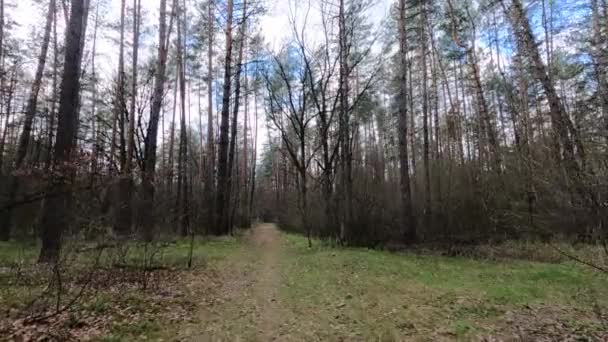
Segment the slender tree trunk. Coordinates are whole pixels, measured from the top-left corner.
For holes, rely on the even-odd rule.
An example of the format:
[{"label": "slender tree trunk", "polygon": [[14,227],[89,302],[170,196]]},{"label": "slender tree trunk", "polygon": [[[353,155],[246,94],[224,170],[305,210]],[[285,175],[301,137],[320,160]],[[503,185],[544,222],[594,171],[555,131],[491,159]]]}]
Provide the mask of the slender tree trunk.
[{"label": "slender tree trunk", "polygon": [[[142,208],[153,212],[154,207],[156,168],[156,160],[158,129],[164,94],[166,75],[166,68],[171,24],[168,33],[166,21],[166,4],[167,0],[160,0],[159,35],[158,53],[155,70],[154,85],[150,111],[150,119],[145,140],[145,145],[142,181]],[[154,237],[154,215],[145,215],[144,226],[144,238],[149,241]],[[176,9],[176,1],[174,0],[173,8]]]},{"label": "slender tree trunk", "polygon": [[345,4],[344,0],[339,0],[339,13],[338,17],[339,25],[339,108],[340,112],[339,119],[339,132],[341,147],[341,184],[343,207],[342,206],[341,240],[347,243],[350,239],[350,226],[352,222],[353,191],[352,182],[352,145],[351,136],[349,100],[349,82],[348,78],[350,73],[348,62],[350,51],[350,46],[348,41],[348,37]]},{"label": "slender tree trunk", "polygon": [[257,93],[257,89],[254,85],[254,133],[252,147],[251,177],[250,182],[251,186],[250,188],[249,207],[248,211],[249,221],[251,227],[253,217],[254,203],[254,199],[256,187],[256,175],[257,153],[258,129],[258,114]]},{"label": "slender tree trunk", "polygon": [[409,243],[415,242],[417,238],[416,227],[416,221],[413,214],[412,205],[410,184],[407,139],[407,91],[406,87],[407,81],[407,44],[406,21],[406,0],[399,0],[399,23],[399,45],[400,67],[399,98],[399,105],[398,128],[400,171],[400,180],[402,207],[403,222],[404,226],[403,235],[404,242]]},{"label": "slender tree trunk", "polygon": [[[571,130],[569,128],[572,124],[552,82],[549,71],[542,61],[531,29],[520,0],[512,0],[509,10],[505,9],[510,18],[513,29],[516,35],[517,48],[522,56],[527,56],[530,60],[532,64],[532,70],[535,76],[540,82],[544,90],[548,100],[552,125],[555,133],[563,149],[562,155],[565,165],[567,174],[576,187],[578,192],[584,192],[581,180],[581,165],[584,165],[584,159],[578,163],[575,152],[575,146],[573,140],[579,140],[577,136],[570,137]],[[579,158],[582,158],[582,145],[576,146],[579,150]]]},{"label": "slender tree trunk", "polygon": [[3,128],[2,136],[0,138],[0,174],[4,174],[4,164],[5,158],[4,154],[6,149],[7,139],[9,132],[10,118],[12,113],[13,103],[16,96],[16,87],[17,83],[16,76],[16,65],[11,74],[11,78],[9,82],[8,91],[8,96],[6,100],[7,105],[6,108],[6,113],[5,120]]},{"label": "slender tree trunk", "polygon": [[[120,176],[117,183],[118,187],[117,192],[118,195],[114,229],[119,235],[126,235],[130,233],[132,229],[133,220],[132,199],[134,185],[133,174],[133,161],[135,145],[135,128],[138,79],[138,62],[141,4],[141,0],[133,0],[133,38],[132,79],[130,105],[128,119],[128,128],[126,138],[127,149],[124,162],[124,166],[121,170]],[[121,87],[124,87],[124,75],[122,81]],[[123,103],[126,103],[122,94],[121,96]],[[120,32],[124,32],[123,28]]]},{"label": "slender tree trunk", "polygon": [[45,170],[48,171],[52,165],[53,137],[56,113],[56,100],[58,97],[58,88],[59,60],[58,35],[57,34],[57,8],[55,6],[53,16],[53,62],[52,85],[52,94],[53,100],[51,104],[51,109],[49,115],[46,158],[45,165]]},{"label": "slender tree trunk", "polygon": [[97,114],[97,104],[98,98],[97,83],[98,83],[96,66],[97,42],[99,23],[99,3],[97,3],[96,8],[92,55],[92,59],[91,63],[92,67],[92,106],[91,110],[92,130],[92,139],[93,141],[91,161],[91,182],[92,184],[98,173],[98,162],[100,147],[99,131],[101,127],[100,121]]},{"label": "slender tree trunk", "polygon": [[216,199],[216,212],[214,233],[218,235],[225,234],[229,232],[228,221],[229,210],[226,206],[226,202],[230,197],[228,190],[228,182],[230,169],[228,167],[229,130],[230,108],[230,98],[232,86],[231,80],[232,76],[232,51],[233,39],[232,35],[233,13],[233,9],[234,5],[233,0],[228,0],[227,5],[227,16],[225,32],[225,41],[226,41],[224,69],[224,79],[221,118],[219,144],[218,169],[218,189]]},{"label": "slender tree trunk", "polygon": [[178,67],[178,73],[180,96],[180,138],[179,145],[178,176],[178,202],[177,209],[181,236],[188,236],[189,231],[188,196],[188,183],[187,179],[188,171],[188,140],[186,120],[186,90],[185,67],[185,28],[184,26],[186,21],[185,14],[185,5],[179,10],[178,21],[178,55],[177,59]]},{"label": "slender tree trunk", "polygon": [[[179,68],[181,67],[179,63],[176,63],[175,70],[175,79],[173,91],[173,104],[171,125],[170,129],[171,129],[169,140],[169,153],[168,158],[169,166],[167,172],[167,186],[169,193],[172,193],[173,189],[175,159],[174,157],[175,147],[176,117],[178,108],[177,106],[178,100],[179,78],[180,72]],[[179,28],[178,30],[178,36],[179,34]]]},{"label": "slender tree trunk", "polygon": [[[14,87],[15,82],[14,80],[14,76],[11,76],[11,80],[9,81],[8,93],[6,112],[6,115],[3,127],[2,135],[0,139],[0,176],[4,177],[4,172],[2,168],[6,139],[8,132],[9,121],[11,116]],[[0,241],[8,241],[10,238],[11,230],[10,223],[11,212],[10,208],[0,211],[0,219],[2,220],[0,223]],[[11,196],[14,197],[11,193],[16,182],[10,177],[8,182],[9,186],[6,204],[12,203]],[[0,109],[4,109],[4,94],[2,93],[0,97],[1,104]],[[3,79],[0,85],[0,92],[5,92]],[[0,75],[2,79],[4,75]],[[18,189],[14,188],[15,192]]]},{"label": "slender tree trunk", "polygon": [[414,197],[418,195],[417,178],[418,170],[417,163],[418,147],[416,133],[416,113],[414,105],[414,97],[413,74],[412,72],[407,73],[407,70],[411,70],[412,63],[411,59],[407,65],[406,71],[407,85],[406,92],[408,96],[406,101],[410,113],[409,118],[410,125],[409,130],[409,134],[411,155],[409,158],[411,161],[411,167],[412,179],[411,181],[412,187],[411,191]]},{"label": "slender tree trunk", "polygon": [[[245,42],[246,26],[247,0],[243,1],[243,21],[240,28],[239,37],[239,49],[236,63],[235,82],[235,95],[233,107],[233,111],[228,158],[228,177],[226,189],[227,189],[227,195],[226,207],[228,212],[232,212],[229,199],[232,198],[232,185],[235,177],[238,177],[238,173],[234,172],[237,138],[238,133],[237,129],[238,121],[238,116],[240,108],[241,85],[242,67]],[[230,218],[228,221],[228,228],[231,233],[233,221]],[[235,198],[239,198],[238,189]]]},{"label": "slender tree trunk", "polygon": [[[604,123],[603,124],[604,130],[608,132],[608,74],[606,70],[608,66],[608,53],[602,46],[606,38],[606,34],[603,33],[602,25],[599,10],[598,0],[591,0],[592,10],[592,30],[593,34],[592,43],[592,54],[594,61],[594,69],[598,83],[598,99],[600,103],[601,112]],[[606,136],[607,149],[608,151],[608,136]]]},{"label": "slender tree trunk", "polygon": [[[249,88],[247,64],[245,64],[244,87],[244,116],[243,139],[243,144],[242,173],[242,183],[241,187],[245,189],[244,196],[240,196],[243,202],[242,206],[243,210],[244,227],[250,226],[249,222],[249,215],[247,215],[245,211],[248,207],[248,198],[247,189],[249,188],[248,181],[249,183],[248,172],[248,145],[249,141],[248,137],[249,127],[248,129],[249,119]],[[246,38],[243,43],[245,50],[247,49]],[[244,31],[245,36],[248,31]]]},{"label": "slender tree trunk", "polygon": [[429,101],[427,79],[427,42],[425,26],[426,16],[425,1],[420,2],[421,21],[420,28],[420,37],[421,41],[420,52],[422,94],[423,129],[423,152],[424,174],[424,185],[425,211],[424,209],[425,225],[427,226],[431,225],[432,214],[431,199],[432,194],[431,189],[430,164],[429,122],[430,121],[428,103]]},{"label": "slender tree trunk", "polygon": [[135,134],[136,108],[138,92],[138,67],[139,45],[140,28],[141,18],[141,0],[133,0],[134,14],[133,33],[134,37],[133,46],[132,71],[132,79],[131,98],[129,116],[129,122],[127,144],[127,158],[125,167],[127,175],[132,178],[133,166],[133,161],[135,146]]},{"label": "slender tree trunk", "polygon": [[58,259],[61,247],[62,234],[65,228],[70,226],[71,191],[71,180],[75,171],[72,162],[72,152],[77,131],[77,109],[79,107],[80,80],[82,56],[82,46],[81,41],[85,33],[84,23],[87,12],[85,0],[72,0],[70,19],[66,41],[64,69],[62,79],[59,110],[59,118],[56,142],[53,157],[53,164],[65,176],[50,181],[46,198],[43,205],[40,224],[41,228],[42,247],[40,253],[39,262],[54,262]]},{"label": "slender tree trunk", "polygon": [[501,173],[501,165],[502,163],[496,131],[496,129],[487,104],[482,82],[476,53],[472,47],[468,54],[468,62],[475,92],[475,96],[478,112],[480,116],[481,130],[481,134],[487,135],[488,143],[492,157],[493,165],[494,170],[499,174]]},{"label": "slender tree trunk", "polygon": [[208,67],[207,82],[207,99],[208,103],[207,132],[207,158],[208,160],[206,174],[205,185],[209,214],[207,218],[208,222],[213,222],[214,204],[213,198],[215,190],[215,172],[216,156],[214,138],[214,127],[213,94],[213,75],[214,71],[213,66],[213,53],[214,31],[214,20],[215,20],[213,4],[214,0],[208,0],[208,26],[207,31],[208,35],[207,58]]},{"label": "slender tree trunk", "polygon": [[[116,168],[114,164],[114,160],[116,152],[118,134],[120,134],[120,144],[123,145],[124,139],[124,118],[125,102],[124,97],[125,83],[124,78],[125,74],[124,69],[124,41],[125,19],[125,12],[126,0],[121,0],[121,8],[119,54],[117,84],[113,115],[112,138],[110,152],[110,173],[112,174],[116,172]],[[121,153],[120,164],[120,170],[123,170],[124,165]]]}]

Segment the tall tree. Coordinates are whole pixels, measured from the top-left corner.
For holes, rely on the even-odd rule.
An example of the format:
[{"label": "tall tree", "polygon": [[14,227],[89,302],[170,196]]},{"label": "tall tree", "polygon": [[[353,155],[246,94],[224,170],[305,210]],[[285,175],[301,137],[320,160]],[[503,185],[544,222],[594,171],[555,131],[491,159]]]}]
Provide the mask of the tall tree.
[{"label": "tall tree", "polygon": [[398,19],[399,37],[399,96],[397,100],[399,109],[398,122],[399,153],[400,175],[400,183],[403,226],[403,238],[405,243],[411,243],[417,241],[416,222],[413,214],[409,170],[409,164],[407,140],[408,137],[407,132],[408,127],[407,114],[407,58],[408,42],[406,21],[407,17],[406,12],[406,0],[399,0],[398,9],[399,15]]},{"label": "tall tree", "polygon": [[186,120],[186,100],[185,49],[185,36],[186,12],[185,4],[179,7],[177,18],[178,18],[177,27],[177,60],[178,72],[176,76],[179,81],[180,105],[180,133],[178,159],[178,177],[177,204],[178,222],[182,236],[187,236],[189,232],[189,214],[188,191],[188,182],[187,178],[188,172],[188,138]]},{"label": "tall tree", "polygon": [[520,0],[512,0],[510,5],[507,10],[504,0],[501,0],[502,5],[510,19],[511,24],[516,36],[516,44],[521,56],[528,59],[531,64],[532,72],[542,85],[549,104],[549,108],[552,126],[563,150],[562,155],[566,170],[570,179],[578,189],[579,192],[584,192],[581,180],[582,176],[581,172],[581,168],[584,163],[584,150],[581,144],[577,144],[579,161],[575,152],[575,144],[573,140],[579,141],[578,132],[575,131],[562,102],[552,81],[547,66],[543,63],[528,20]]},{"label": "tall tree", "polygon": [[59,119],[55,147],[53,153],[53,162],[57,176],[52,179],[48,185],[47,196],[43,205],[40,224],[42,245],[38,262],[55,262],[59,257],[63,230],[70,225],[71,209],[72,180],[74,176],[73,152],[77,130],[77,120],[80,96],[80,80],[83,46],[80,41],[85,34],[85,18],[88,14],[87,0],[71,0],[70,17],[66,40],[64,68],[61,84],[61,91],[59,101]]},{"label": "tall tree", "polygon": [[431,209],[431,188],[430,165],[430,153],[429,130],[429,123],[430,119],[429,114],[429,107],[427,62],[427,52],[426,11],[426,1],[420,1],[419,5],[420,9],[420,25],[419,29],[420,35],[420,61],[421,69],[422,97],[423,131],[423,153],[424,175],[425,221],[426,225],[428,225],[432,217]]},{"label": "tall tree", "polygon": [[[112,138],[111,137],[110,161],[109,166],[112,173],[116,172],[114,161],[117,144],[117,139],[120,135],[120,141],[121,151],[124,146],[124,112],[126,108],[125,95],[125,77],[124,62],[125,16],[126,0],[121,0],[120,29],[119,56],[118,65],[117,84],[115,94],[115,99],[113,113]],[[120,164],[120,170],[124,170],[124,161],[121,153]]]},{"label": "tall tree", "polygon": [[[146,210],[153,210],[154,206],[157,150],[158,131],[160,116],[164,95],[166,76],[166,70],[171,23],[168,31],[166,21],[167,17],[166,0],[160,0],[159,31],[159,36],[157,57],[155,69],[153,94],[151,100],[150,117],[145,138],[144,157],[142,173],[142,208],[146,208]],[[154,230],[154,223],[153,215],[146,215],[146,220],[144,220],[144,237],[148,240],[152,239]],[[173,8],[175,11],[177,0],[174,0]]]},{"label": "tall tree", "polygon": [[341,239],[346,242],[349,238],[349,230],[352,219],[353,192],[352,179],[351,122],[350,118],[349,97],[349,79],[350,73],[349,60],[351,45],[349,41],[349,29],[347,25],[345,0],[340,0],[339,4],[338,23],[339,27],[338,32],[339,36],[338,40],[339,46],[339,81],[338,85],[339,101],[339,135],[341,155],[340,166],[341,164],[341,195],[342,203],[341,232]]},{"label": "tall tree", "polygon": [[[128,127],[126,137],[126,153],[117,184],[117,190],[116,213],[114,225],[114,229],[118,234],[123,235],[129,234],[131,230],[133,221],[132,198],[134,184],[133,173],[133,163],[135,144],[135,126],[137,105],[138,83],[138,66],[141,11],[141,0],[133,0],[133,38],[131,96],[128,114]],[[124,66],[119,66],[119,75],[122,70],[122,76],[119,76],[120,80],[119,91],[118,97],[121,108],[125,108],[126,104],[124,92],[125,79]],[[121,142],[122,140],[124,124],[121,124]],[[124,28],[121,26],[121,37],[124,38]],[[121,41],[121,55],[124,54],[122,45],[125,43]],[[124,57],[120,56],[121,63],[124,63]],[[121,18],[121,25],[124,25],[124,18]]]},{"label": "tall tree", "polygon": [[225,47],[224,70],[224,79],[222,99],[221,120],[220,127],[218,165],[218,186],[216,198],[216,212],[214,234],[224,234],[230,231],[229,222],[229,211],[226,205],[227,201],[230,197],[228,186],[228,178],[230,177],[228,165],[229,133],[230,105],[232,82],[232,52],[233,40],[232,33],[234,0],[227,0],[227,15],[225,31]]},{"label": "tall tree", "polygon": [[[232,121],[228,157],[228,177],[226,189],[227,193],[226,206],[228,212],[232,213],[234,208],[231,208],[231,203],[233,184],[238,176],[235,175],[236,153],[238,116],[240,107],[241,87],[241,80],[243,67],[244,49],[246,42],[247,8],[247,0],[244,0],[243,5],[243,13],[242,22],[239,29],[239,48],[236,63],[234,100]],[[230,213],[229,224],[229,229],[232,229],[232,216]],[[238,189],[235,198],[239,198]]]},{"label": "tall tree", "polygon": [[[208,65],[207,78],[207,159],[207,165],[205,182],[207,201],[210,213],[214,212],[213,207],[214,203],[213,199],[213,195],[215,191],[215,165],[216,158],[214,136],[213,86],[213,76],[214,72],[213,63],[213,57],[214,51],[213,47],[214,39],[214,23],[215,19],[214,12],[214,0],[208,0],[207,35],[208,35],[207,48],[207,61]],[[212,216],[214,215],[208,215],[208,221],[213,223]]]}]

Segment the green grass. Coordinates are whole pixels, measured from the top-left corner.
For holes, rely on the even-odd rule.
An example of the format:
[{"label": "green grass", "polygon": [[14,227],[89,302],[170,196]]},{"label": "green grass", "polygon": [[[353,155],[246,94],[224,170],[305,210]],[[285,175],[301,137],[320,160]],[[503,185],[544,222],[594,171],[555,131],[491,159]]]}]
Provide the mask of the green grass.
[{"label": "green grass", "polygon": [[[109,266],[116,262],[119,254],[125,253],[124,261],[128,264],[140,265],[145,255],[154,254],[153,262],[159,266],[176,267],[186,265],[189,256],[190,244],[190,239],[181,239],[167,243],[160,242],[148,244],[129,242],[120,248],[106,248],[99,265]],[[223,259],[233,251],[240,242],[234,237],[195,238],[192,258],[194,264]],[[35,263],[40,250],[40,244],[35,242],[12,242],[0,242],[0,267],[8,267],[18,265],[30,265]],[[63,253],[64,257],[69,258],[71,263],[75,259],[77,264],[88,265],[96,258],[98,251],[90,250],[86,252],[75,253],[72,251],[85,246],[81,244],[76,246],[67,245]],[[89,248],[96,244],[88,244]]]},{"label": "green grass", "polygon": [[[589,311],[595,305],[608,309],[608,276],[572,263],[551,264],[521,261],[499,262],[474,260],[462,257],[445,257],[410,254],[397,254],[365,249],[331,249],[318,242],[309,250],[306,239],[295,235],[284,235],[291,248],[284,265],[285,284],[283,291],[293,311],[305,313],[314,320],[309,325],[325,324],[325,330],[353,338],[380,339],[390,331],[396,336],[436,333],[443,330],[449,336],[466,339],[483,332],[492,332],[492,326],[499,324],[506,312],[518,312],[530,306],[536,308],[560,308],[573,315],[575,321],[579,311]],[[324,309],[318,314],[312,314],[319,307]],[[331,334],[319,338],[332,339]]]},{"label": "green grass", "polygon": [[[508,339],[522,327],[527,331],[543,331],[548,326],[560,333],[561,329],[595,337],[605,329],[595,315],[596,308],[608,313],[608,276],[573,262],[548,263],[503,259],[499,261],[407,253],[391,253],[374,250],[351,248],[332,248],[316,240],[313,248],[308,248],[306,238],[297,235],[281,234],[286,244],[281,250],[278,272],[281,278],[277,300],[280,312],[276,315],[281,321],[277,328],[288,333],[291,340],[347,340],[380,341],[407,340],[470,340],[489,335]],[[194,272],[190,277],[179,278],[178,287],[185,288],[191,285],[200,292],[175,297],[159,304],[150,294],[134,288],[119,295],[99,291],[85,303],[79,304],[76,311],[83,310],[93,315],[112,315],[118,305],[138,313],[136,318],[117,316],[102,341],[116,341],[146,338],[150,340],[174,336],[180,325],[163,321],[163,311],[171,310],[173,303],[188,308],[204,296],[215,296],[201,290],[201,274]],[[259,324],[249,311],[259,307],[255,300],[256,272],[262,265],[259,250],[248,245],[244,238],[196,238],[193,251],[194,266],[201,270],[212,264],[237,279],[253,281],[249,287],[238,281],[230,286],[245,286],[235,302],[224,300],[226,309],[221,320],[235,336],[249,336],[244,330],[250,329],[251,336],[257,336]],[[151,245],[129,244],[124,259],[127,264],[140,265],[143,254],[158,250],[153,265],[171,268],[170,275],[183,276],[191,243],[187,239],[173,242],[159,249]],[[10,286],[10,274],[0,272],[0,307],[18,308],[44,284],[29,286]],[[36,244],[12,243],[0,244],[0,267],[22,263],[32,266],[38,253]],[[90,264],[93,253],[85,253],[74,260],[82,268]],[[116,260],[116,251],[109,251],[101,266],[111,266]],[[201,329],[199,322],[191,322],[192,329]],[[196,312],[191,309],[186,316],[196,318]],[[208,274],[218,281],[217,274]]]},{"label": "green grass", "polygon": [[[113,248],[105,250],[97,265],[102,268],[102,272],[117,273],[113,276],[117,283],[110,281],[109,285],[116,288],[96,288],[89,291],[86,297],[72,308],[73,313],[67,317],[66,326],[84,316],[104,317],[111,322],[107,336],[101,337],[101,341],[117,341],[156,337],[163,326],[163,314],[175,312],[175,308],[190,308],[198,298],[188,296],[183,281],[188,281],[211,265],[217,263],[226,258],[242,245],[242,240],[230,237],[195,239],[192,254],[194,274],[186,271],[190,248],[190,239],[184,239],[171,242],[146,245],[138,243],[129,243],[121,248]],[[40,247],[34,243],[20,243],[11,241],[7,243],[0,243],[0,306],[3,310],[11,311],[13,318],[45,289],[51,274],[48,268],[36,266],[36,260]],[[93,250],[81,253],[69,252],[75,249],[67,245],[65,256],[64,282],[88,274],[98,252]],[[142,266],[145,254],[155,253],[152,266],[166,268],[159,276],[149,275],[151,284],[162,290],[160,296],[156,290],[142,290],[137,283],[126,283],[121,286],[120,281],[131,281],[139,278],[139,269],[119,268],[113,271],[112,266],[117,263],[129,266]],[[130,312],[128,316],[122,317],[123,313],[117,314],[118,306]],[[183,294],[173,297],[172,290],[179,289]],[[78,291],[81,286],[75,285],[72,291]],[[20,275],[18,275],[16,265],[20,265]],[[69,299],[73,293],[63,295]],[[121,250],[127,252],[120,258]]]},{"label": "green grass", "polygon": [[39,251],[39,247],[36,243],[32,242],[22,242],[12,241],[6,242],[0,241],[0,267],[13,265],[19,263],[30,263],[35,261]]}]

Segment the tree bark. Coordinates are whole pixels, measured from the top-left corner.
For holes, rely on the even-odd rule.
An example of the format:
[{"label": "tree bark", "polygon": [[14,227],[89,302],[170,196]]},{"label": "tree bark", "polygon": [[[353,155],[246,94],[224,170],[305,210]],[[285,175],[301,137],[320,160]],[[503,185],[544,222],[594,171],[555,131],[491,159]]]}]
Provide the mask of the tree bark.
[{"label": "tree bark", "polygon": [[[158,129],[163,101],[166,75],[166,69],[168,50],[168,44],[170,33],[167,32],[166,15],[166,4],[167,0],[160,0],[159,32],[158,53],[155,70],[154,88],[151,101],[150,116],[150,121],[146,132],[142,182],[142,191],[143,193],[142,206],[145,210],[154,211],[154,206],[156,168],[156,160]],[[154,215],[145,215],[144,226],[144,238],[149,241],[154,237]],[[173,8],[176,8],[174,0]]]},{"label": "tree bark", "polygon": [[75,136],[77,132],[77,110],[79,106],[81,64],[82,60],[82,47],[81,40],[85,33],[84,21],[87,14],[86,0],[72,0],[70,18],[66,41],[64,68],[62,78],[59,111],[59,117],[56,141],[53,157],[53,163],[60,176],[53,178],[48,186],[47,195],[54,195],[46,198],[43,205],[40,224],[42,245],[38,262],[57,262],[60,253],[63,230],[70,225],[71,191],[71,181],[74,175],[74,171],[72,151],[75,146]]},{"label": "tree bark", "polygon": [[430,226],[432,217],[431,196],[432,195],[431,188],[430,163],[429,123],[430,119],[429,114],[429,101],[427,79],[427,40],[425,27],[426,13],[425,3],[423,0],[420,4],[420,12],[422,17],[420,21],[420,38],[421,42],[420,49],[421,76],[422,90],[422,101],[423,123],[423,153],[424,175],[424,187],[425,211],[424,209],[425,226]]},{"label": "tree bark", "polygon": [[342,213],[341,232],[340,237],[343,242],[347,242],[350,238],[349,233],[352,220],[353,195],[352,176],[352,160],[350,123],[349,94],[349,82],[348,78],[350,73],[348,62],[350,47],[348,40],[347,25],[344,0],[339,0],[339,13],[338,17],[339,25],[339,109],[340,113],[339,130],[339,138],[341,146],[341,171]]},{"label": "tree bark", "polygon": [[214,31],[214,20],[215,20],[213,4],[213,0],[208,0],[208,26],[207,30],[208,35],[207,58],[208,65],[207,84],[208,118],[207,116],[207,164],[205,185],[209,214],[207,218],[208,222],[213,222],[214,204],[213,198],[215,191],[215,170],[216,158],[214,138],[214,132],[213,89],[213,75],[214,71],[213,66],[213,53]]},{"label": "tree bark", "polygon": [[409,168],[409,163],[407,141],[407,131],[408,127],[407,114],[407,55],[406,10],[406,0],[399,0],[399,20],[398,24],[399,28],[399,60],[400,64],[399,83],[399,95],[398,104],[399,108],[398,125],[399,130],[398,134],[399,144],[400,178],[400,186],[401,194],[403,222],[404,227],[403,232],[403,239],[405,243],[412,243],[417,241],[416,222],[412,208]]},{"label": "tree bark", "polygon": [[232,47],[233,43],[232,34],[233,10],[234,4],[233,0],[228,0],[227,5],[227,18],[225,32],[225,41],[226,46],[225,51],[223,92],[219,144],[218,167],[218,189],[216,199],[216,210],[215,225],[213,233],[217,235],[225,234],[229,232],[228,221],[229,210],[226,206],[226,202],[230,197],[228,190],[228,180],[230,171],[228,167],[229,131],[230,107],[230,98],[232,86],[231,80],[232,76]]},{"label": "tree bark", "polygon": [[[228,158],[228,177],[226,189],[227,189],[227,199],[226,204],[227,212],[232,212],[230,205],[230,198],[232,198],[232,186],[234,178],[239,176],[234,170],[235,166],[235,160],[237,137],[238,133],[237,129],[238,121],[238,116],[240,108],[241,85],[242,67],[244,50],[246,35],[247,0],[244,0],[243,5],[243,21],[240,28],[239,37],[239,49],[236,63],[235,82],[235,95],[233,107],[233,111]],[[231,219],[229,219],[228,226],[229,231],[231,232],[233,223]],[[235,198],[239,198],[238,189]]]},{"label": "tree bark", "polygon": [[[121,0],[121,13],[119,53],[117,84],[113,115],[113,123],[110,153],[110,161],[109,166],[111,174],[115,173],[117,169],[114,164],[114,160],[116,151],[118,134],[121,134],[120,141],[121,147],[124,143],[124,111],[126,107],[124,97],[124,73],[124,41],[125,19],[125,12],[126,0]],[[121,156],[120,161],[120,170],[122,170],[124,166],[123,160]]]}]

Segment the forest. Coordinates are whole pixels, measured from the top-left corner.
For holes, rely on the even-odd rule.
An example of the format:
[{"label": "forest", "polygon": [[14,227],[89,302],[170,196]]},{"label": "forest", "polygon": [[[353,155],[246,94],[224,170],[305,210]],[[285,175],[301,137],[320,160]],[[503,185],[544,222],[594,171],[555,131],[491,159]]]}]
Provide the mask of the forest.
[{"label": "forest", "polygon": [[124,340],[397,341],[407,340],[599,340],[608,339],[608,47],[608,0],[0,0],[0,341]]}]

